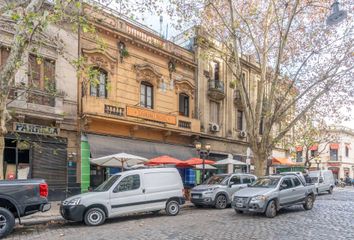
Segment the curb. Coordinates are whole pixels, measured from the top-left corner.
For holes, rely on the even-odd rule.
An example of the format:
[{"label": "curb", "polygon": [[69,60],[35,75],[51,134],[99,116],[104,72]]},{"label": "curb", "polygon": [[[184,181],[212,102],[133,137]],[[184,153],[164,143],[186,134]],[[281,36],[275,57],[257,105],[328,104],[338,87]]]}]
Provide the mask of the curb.
[{"label": "curb", "polygon": [[[66,220],[60,215],[53,215],[55,216],[47,217],[34,217],[30,218],[22,219],[21,218],[22,226],[28,226],[37,225],[46,224],[54,222],[66,222]],[[180,207],[183,209],[189,209],[194,207],[194,206],[191,202],[187,202]]]}]

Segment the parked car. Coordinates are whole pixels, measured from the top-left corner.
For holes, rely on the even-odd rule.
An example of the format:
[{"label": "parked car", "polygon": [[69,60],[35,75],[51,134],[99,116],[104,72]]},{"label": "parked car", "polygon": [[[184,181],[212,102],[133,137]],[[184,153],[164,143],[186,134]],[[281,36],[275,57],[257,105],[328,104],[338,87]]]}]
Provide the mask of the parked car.
[{"label": "parked car", "polygon": [[61,214],[64,219],[72,221],[84,221],[86,225],[94,226],[103,224],[107,218],[112,218],[120,215],[141,212],[157,212],[164,209],[168,215],[174,216],[178,214],[180,209],[180,205],[185,204],[183,184],[178,171],[174,168],[152,168],[150,169],[141,169],[122,172],[112,176],[91,192],[80,194],[69,198],[62,202],[60,209]]},{"label": "parked car", "polygon": [[298,176],[294,174],[289,175],[273,175],[259,178],[247,188],[236,192],[232,199],[232,207],[235,209],[236,213],[252,212],[265,213],[266,216],[271,218],[276,216],[279,209],[297,204],[302,204],[305,209],[308,210],[312,209],[316,195],[316,190],[314,185],[304,185]]},{"label": "parked car", "polygon": [[208,179],[201,185],[194,187],[191,191],[191,201],[194,205],[198,207],[205,206],[214,206],[219,209],[223,209],[227,207],[231,202],[231,196],[237,191],[245,187],[256,180],[256,176],[249,174],[242,174],[238,173],[236,174],[218,174],[213,176]]},{"label": "parked car", "polygon": [[44,180],[40,179],[33,179],[29,180],[1,180],[0,183],[0,238],[4,237],[11,233],[15,224],[15,218],[19,218],[19,222],[21,225],[21,217],[29,215],[40,211],[44,212],[49,210],[51,206],[47,199],[48,193],[48,186]]},{"label": "parked car", "polygon": [[311,171],[310,170],[309,175],[313,184],[315,184],[316,189],[317,193],[327,192],[330,194],[332,194],[335,184],[335,182],[333,174],[331,170],[320,170],[318,171]]},{"label": "parked car", "polygon": [[307,182],[306,181],[305,177],[302,172],[283,172],[278,174],[283,175],[294,175],[298,176],[300,180],[301,180],[304,185],[310,184]]}]

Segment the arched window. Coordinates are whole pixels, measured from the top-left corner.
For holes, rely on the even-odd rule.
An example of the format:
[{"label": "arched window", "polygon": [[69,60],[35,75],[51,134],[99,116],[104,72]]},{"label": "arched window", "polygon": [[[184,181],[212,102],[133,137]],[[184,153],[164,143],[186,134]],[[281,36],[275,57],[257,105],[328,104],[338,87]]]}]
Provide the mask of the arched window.
[{"label": "arched window", "polygon": [[98,71],[94,73],[97,77],[94,78],[96,79],[92,79],[90,85],[90,95],[93,96],[103,98],[107,98],[108,95],[107,90],[107,83],[108,75],[106,71],[102,69],[98,68],[97,68],[92,71]]},{"label": "arched window", "polygon": [[152,109],[153,107],[153,87],[150,83],[144,82],[141,83],[140,94],[140,105],[143,107]]},{"label": "arched window", "polygon": [[189,117],[189,96],[183,93],[182,93],[180,94],[179,95],[179,114],[183,116]]}]

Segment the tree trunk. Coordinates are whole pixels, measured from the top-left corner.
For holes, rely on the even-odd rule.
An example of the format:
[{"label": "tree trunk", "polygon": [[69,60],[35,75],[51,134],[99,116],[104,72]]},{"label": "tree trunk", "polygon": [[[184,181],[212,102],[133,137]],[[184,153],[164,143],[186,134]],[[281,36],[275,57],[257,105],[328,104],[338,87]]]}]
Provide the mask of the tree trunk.
[{"label": "tree trunk", "polygon": [[254,160],[255,170],[255,174],[257,177],[266,175],[266,171],[267,165],[268,154],[266,152],[259,149],[258,151],[253,151]]}]

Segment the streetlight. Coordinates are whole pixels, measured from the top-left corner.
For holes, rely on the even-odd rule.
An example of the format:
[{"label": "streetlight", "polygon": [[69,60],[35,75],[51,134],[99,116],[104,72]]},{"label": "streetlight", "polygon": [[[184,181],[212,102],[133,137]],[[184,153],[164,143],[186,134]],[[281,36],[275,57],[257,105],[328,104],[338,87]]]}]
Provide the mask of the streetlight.
[{"label": "streetlight", "polygon": [[336,24],[344,20],[347,16],[347,12],[344,10],[340,10],[339,8],[339,4],[338,0],[334,0],[336,1],[331,5],[331,14],[328,16],[326,21],[327,25],[331,26]]},{"label": "streetlight", "polygon": [[321,160],[319,159],[315,159],[315,163],[317,164],[317,170],[320,170],[319,165],[321,164]]},{"label": "streetlight", "polygon": [[202,144],[199,142],[198,141],[195,145],[195,147],[200,157],[203,161],[202,172],[202,182],[206,181],[205,180],[205,160],[209,155],[211,147],[211,145],[209,144],[205,144],[204,146],[204,150]]}]

